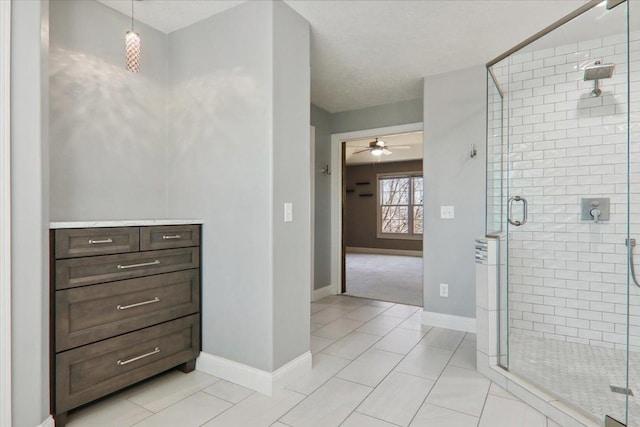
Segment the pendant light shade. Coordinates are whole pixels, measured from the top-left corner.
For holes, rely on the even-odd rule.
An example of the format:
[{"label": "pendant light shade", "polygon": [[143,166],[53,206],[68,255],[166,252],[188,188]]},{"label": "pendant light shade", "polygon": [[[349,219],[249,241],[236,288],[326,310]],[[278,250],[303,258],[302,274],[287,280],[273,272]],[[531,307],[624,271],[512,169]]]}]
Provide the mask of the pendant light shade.
[{"label": "pendant light shade", "polygon": [[127,31],[125,37],[125,55],[126,69],[131,72],[136,73],[140,72],[141,41],[140,35],[134,31],[134,0],[131,0],[131,30]]},{"label": "pendant light shade", "polygon": [[139,34],[131,30],[126,32],[125,40],[126,42],[126,69],[131,72],[136,73],[140,72],[141,39]]}]

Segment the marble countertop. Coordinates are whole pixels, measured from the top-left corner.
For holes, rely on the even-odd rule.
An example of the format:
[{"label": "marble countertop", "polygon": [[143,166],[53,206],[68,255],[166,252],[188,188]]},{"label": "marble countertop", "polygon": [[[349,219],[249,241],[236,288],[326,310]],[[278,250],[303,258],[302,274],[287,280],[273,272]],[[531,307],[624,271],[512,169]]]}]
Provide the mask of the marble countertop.
[{"label": "marble countertop", "polygon": [[203,224],[203,220],[193,219],[150,219],[148,220],[109,220],[81,221],[73,221],[51,222],[50,225],[50,229],[81,228],[114,227],[141,226],[183,225],[188,224]]}]

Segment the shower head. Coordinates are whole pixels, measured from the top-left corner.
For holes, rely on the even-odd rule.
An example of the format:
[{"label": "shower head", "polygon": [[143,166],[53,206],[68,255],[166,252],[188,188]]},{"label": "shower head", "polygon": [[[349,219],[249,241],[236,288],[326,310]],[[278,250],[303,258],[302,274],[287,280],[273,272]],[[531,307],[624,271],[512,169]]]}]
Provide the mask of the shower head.
[{"label": "shower head", "polygon": [[602,79],[611,78],[616,64],[603,64],[599,61],[595,61],[593,65],[585,67],[584,72],[584,81],[594,81],[594,88],[590,94],[592,97],[596,97],[600,96],[602,92],[599,86],[599,80]]},{"label": "shower head", "polygon": [[598,80],[607,78],[611,78],[616,64],[601,64],[600,61],[596,61],[593,65],[585,67],[584,72],[584,81]]}]

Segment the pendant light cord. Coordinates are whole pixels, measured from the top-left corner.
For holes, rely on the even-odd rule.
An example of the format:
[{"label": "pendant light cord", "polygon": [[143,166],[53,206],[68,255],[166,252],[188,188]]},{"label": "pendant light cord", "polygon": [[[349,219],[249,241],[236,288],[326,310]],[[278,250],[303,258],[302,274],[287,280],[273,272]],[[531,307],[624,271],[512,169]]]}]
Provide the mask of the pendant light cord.
[{"label": "pendant light cord", "polygon": [[131,0],[131,29],[133,32],[134,28],[134,0]]}]

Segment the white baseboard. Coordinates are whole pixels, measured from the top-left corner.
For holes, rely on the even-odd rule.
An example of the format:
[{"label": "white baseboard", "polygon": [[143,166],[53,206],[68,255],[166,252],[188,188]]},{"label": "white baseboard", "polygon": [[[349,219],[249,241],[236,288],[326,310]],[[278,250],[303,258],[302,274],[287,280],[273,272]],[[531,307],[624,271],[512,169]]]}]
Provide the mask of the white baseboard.
[{"label": "white baseboard", "polygon": [[309,350],[295,359],[289,362],[272,373],[272,382],[274,390],[281,389],[292,383],[305,374],[311,371],[312,367],[312,355]]},{"label": "white baseboard", "polygon": [[54,419],[52,415],[48,415],[50,416],[37,427],[55,427],[55,423]]},{"label": "white baseboard", "polygon": [[392,249],[375,248],[355,247],[346,247],[346,252],[349,253],[374,254],[389,255],[411,256],[418,257],[423,257],[423,251],[410,250]]},{"label": "white baseboard", "polygon": [[312,302],[316,301],[330,295],[331,295],[335,294],[333,293],[331,285],[327,285],[323,287],[318,289],[314,289],[311,301]]},{"label": "white baseboard", "polygon": [[196,369],[267,395],[271,395],[274,390],[282,388],[295,379],[311,370],[312,362],[312,357],[310,352],[308,351],[280,368],[273,372],[269,372],[227,359],[207,353],[201,352],[196,364]]},{"label": "white baseboard", "polygon": [[423,311],[422,316],[421,323],[425,325],[433,326],[450,329],[473,333],[476,333],[476,319],[467,317],[445,314],[433,312]]}]

